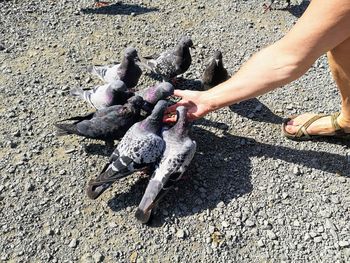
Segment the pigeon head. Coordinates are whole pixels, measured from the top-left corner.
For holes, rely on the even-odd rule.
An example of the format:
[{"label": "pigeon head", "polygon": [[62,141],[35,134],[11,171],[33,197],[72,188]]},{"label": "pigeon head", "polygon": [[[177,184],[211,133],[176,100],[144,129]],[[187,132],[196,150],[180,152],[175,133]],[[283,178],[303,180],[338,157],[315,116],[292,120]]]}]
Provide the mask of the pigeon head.
[{"label": "pigeon head", "polygon": [[124,52],[124,55],[127,60],[141,61],[140,60],[138,56],[137,50],[135,48],[131,47],[127,47]]},{"label": "pigeon head", "polygon": [[144,100],[153,105],[154,105],[160,100],[165,99],[171,95],[172,95],[174,91],[174,87],[171,83],[167,82],[162,82],[154,86],[147,89],[144,95]]},{"label": "pigeon head", "polygon": [[142,104],[143,106],[144,101],[142,97],[137,95],[134,96],[128,99],[128,103],[131,104],[137,108],[141,108]]},{"label": "pigeon head", "polygon": [[187,108],[183,106],[180,106],[176,108],[177,120],[176,124],[171,128],[175,133],[180,134],[187,134],[187,128],[189,123],[187,120],[187,114],[188,110]]},{"label": "pigeon head", "polygon": [[186,36],[183,36],[180,40],[179,44],[182,46],[190,48],[194,48],[193,43],[190,37]]},{"label": "pigeon head", "polygon": [[215,51],[214,54],[214,56],[213,56],[216,62],[216,64],[219,64],[220,61],[222,61],[222,55],[221,51]]},{"label": "pigeon head", "polygon": [[111,88],[116,91],[120,91],[124,92],[127,91],[127,87],[123,81],[119,80],[116,80],[112,82],[111,81],[110,86]]}]

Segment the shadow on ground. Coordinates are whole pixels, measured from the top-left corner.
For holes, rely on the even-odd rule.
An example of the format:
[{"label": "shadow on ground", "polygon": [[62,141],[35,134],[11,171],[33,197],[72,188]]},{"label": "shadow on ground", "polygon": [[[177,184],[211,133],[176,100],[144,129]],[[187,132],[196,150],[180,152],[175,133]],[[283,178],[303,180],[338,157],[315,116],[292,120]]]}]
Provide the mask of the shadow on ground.
[{"label": "shadow on ground", "polygon": [[148,8],[133,4],[116,3],[108,6],[101,7],[97,8],[82,8],[81,11],[84,14],[89,14],[110,15],[129,15],[133,14],[138,15],[146,13],[158,11],[158,9],[156,8]]},{"label": "shadow on ground", "polygon": [[287,11],[297,18],[301,17],[301,16],[307,8],[310,3],[311,2],[307,0],[303,0],[300,4],[292,5],[291,5],[288,7],[281,9]]},{"label": "shadow on ground", "polygon": [[[336,174],[342,171],[347,171],[349,167],[346,157],[328,152],[304,150],[298,150],[282,146],[271,145],[258,142],[253,139],[226,134],[221,138],[212,133],[194,125],[193,139],[197,141],[199,151],[196,154],[192,165],[188,171],[184,174],[185,179],[178,182],[177,186],[177,190],[170,191],[168,195],[161,201],[157,209],[150,226],[157,227],[165,223],[164,219],[170,215],[175,215],[175,217],[182,217],[199,213],[207,209],[214,209],[220,201],[227,203],[240,196],[245,195],[251,192],[253,187],[251,181],[251,157],[264,157],[283,160],[293,165],[297,164],[327,172]],[[142,178],[133,185],[128,192],[117,194],[108,203],[110,209],[116,212],[127,207],[133,206],[137,206],[141,199],[149,180]],[[168,211],[169,215],[165,215],[159,211]],[[290,168],[286,173],[292,173]],[[199,195],[204,193],[204,198]]]},{"label": "shadow on ground", "polygon": [[283,119],[279,116],[275,114],[266,106],[257,99],[253,97],[253,99],[248,100],[229,106],[230,110],[242,116],[253,120],[256,121],[268,123],[273,123],[277,124],[282,123]]}]

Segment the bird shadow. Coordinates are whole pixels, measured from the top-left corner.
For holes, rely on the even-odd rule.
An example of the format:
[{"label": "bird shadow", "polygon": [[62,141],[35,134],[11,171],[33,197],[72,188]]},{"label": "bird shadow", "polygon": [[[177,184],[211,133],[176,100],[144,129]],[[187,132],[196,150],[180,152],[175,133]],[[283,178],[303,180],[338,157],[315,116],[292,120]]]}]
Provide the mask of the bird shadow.
[{"label": "bird shadow", "polygon": [[283,122],[283,118],[275,114],[265,105],[255,98],[254,98],[229,106],[230,110],[244,117],[255,120],[256,121],[268,123],[273,123],[278,124]]},{"label": "bird shadow", "polygon": [[97,8],[82,8],[81,11],[84,14],[88,14],[109,15],[129,15],[133,14],[138,15],[146,13],[158,11],[160,9],[156,8],[148,8],[133,4],[129,4],[119,3],[120,2]]},{"label": "bird shadow", "polygon": [[[226,133],[221,137],[200,127],[194,126],[193,139],[196,140],[198,150],[193,160],[191,165],[184,175],[185,179],[179,181],[175,190],[169,192],[159,204],[155,212],[153,219],[148,225],[152,227],[157,227],[162,226],[165,222],[174,217],[178,218],[200,213],[208,209],[214,209],[221,202],[228,203],[232,200],[244,195],[249,194],[253,188],[251,181],[251,157],[262,157],[282,160],[291,164],[292,168],[295,164],[301,165],[307,169],[315,169],[336,174],[346,174],[350,167],[348,162],[347,157],[332,153],[322,151],[304,150],[293,149],[283,146],[279,146],[258,142],[251,138],[236,136]],[[112,211],[116,212],[127,207],[137,206],[141,199],[147,185],[148,180],[144,178],[140,178],[128,191],[116,194],[113,198],[108,201],[108,205]],[[292,169],[287,168],[285,172],[292,174]]]}]

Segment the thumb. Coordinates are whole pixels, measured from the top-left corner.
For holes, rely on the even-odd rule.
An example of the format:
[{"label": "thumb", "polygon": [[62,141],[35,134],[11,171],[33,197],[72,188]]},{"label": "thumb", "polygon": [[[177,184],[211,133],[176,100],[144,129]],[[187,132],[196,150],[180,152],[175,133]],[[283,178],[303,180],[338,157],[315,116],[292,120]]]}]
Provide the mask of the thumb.
[{"label": "thumb", "polygon": [[181,97],[184,95],[185,95],[185,91],[183,90],[175,89],[173,95]]}]

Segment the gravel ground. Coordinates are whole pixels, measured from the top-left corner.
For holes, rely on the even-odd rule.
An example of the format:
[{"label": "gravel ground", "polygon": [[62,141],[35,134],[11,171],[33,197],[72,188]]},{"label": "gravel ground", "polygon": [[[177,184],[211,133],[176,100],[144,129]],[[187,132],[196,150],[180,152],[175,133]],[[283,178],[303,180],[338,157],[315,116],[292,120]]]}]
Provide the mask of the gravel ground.
[{"label": "gravel ground", "polygon": [[[222,109],[197,122],[193,129],[193,138],[198,142],[198,150],[186,177],[160,204],[150,226],[139,224],[133,216],[148,181],[135,174],[119,181],[96,202],[86,198],[85,189],[87,181],[98,173],[108,158],[103,143],[74,136],[57,138],[53,125],[54,121],[92,110],[85,103],[69,96],[69,88],[81,86],[91,87],[99,82],[86,73],[86,65],[105,64],[119,60],[122,50],[129,45],[135,46],[142,55],[153,54],[173,45],[183,33],[191,35],[196,47],[193,53],[193,64],[185,75],[184,87],[193,87],[193,80],[200,77],[208,58],[216,48],[222,50],[227,68],[232,73],[256,51],[283,36],[294,23],[307,4],[294,5],[290,10],[274,10],[263,15],[261,1],[216,0],[206,1],[189,0],[185,1],[155,0],[125,1],[97,10],[92,8],[93,0],[15,0],[0,2],[0,172],[0,257],[3,262],[272,262],[350,262],[350,204],[349,143],[332,140],[296,143],[285,139],[279,134],[282,117],[301,112],[331,112],[339,110],[339,97],[329,71],[325,57],[320,58],[304,77],[285,87],[258,98]],[[141,89],[155,82],[149,76],[143,75],[137,88]]]}]

